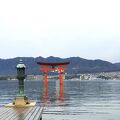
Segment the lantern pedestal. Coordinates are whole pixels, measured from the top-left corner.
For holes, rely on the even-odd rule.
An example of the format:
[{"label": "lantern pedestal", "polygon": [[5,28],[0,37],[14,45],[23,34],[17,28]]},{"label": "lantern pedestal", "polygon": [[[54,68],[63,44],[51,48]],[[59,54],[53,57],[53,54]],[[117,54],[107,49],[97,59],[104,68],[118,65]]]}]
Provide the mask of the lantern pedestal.
[{"label": "lantern pedestal", "polygon": [[4,106],[9,107],[29,107],[37,105],[35,104],[37,103],[29,100],[28,99],[26,96],[17,96],[13,102],[6,105]]},{"label": "lantern pedestal", "polygon": [[30,102],[26,96],[18,96],[14,99],[16,100],[12,103],[16,105],[14,106],[25,106],[26,104],[30,104]]}]

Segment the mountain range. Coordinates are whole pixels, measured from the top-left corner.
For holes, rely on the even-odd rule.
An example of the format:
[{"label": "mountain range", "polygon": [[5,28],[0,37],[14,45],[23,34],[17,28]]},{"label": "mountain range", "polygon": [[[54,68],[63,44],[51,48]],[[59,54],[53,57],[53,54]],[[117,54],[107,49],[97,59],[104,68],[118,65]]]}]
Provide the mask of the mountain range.
[{"label": "mountain range", "polygon": [[[64,58],[55,57],[51,56],[46,58],[39,56],[41,57],[35,57],[37,58],[31,57],[22,57],[22,58],[26,66],[26,74],[40,74],[43,72],[39,70],[39,65],[36,63],[40,61],[43,62],[61,62],[68,61],[71,63],[67,66],[68,70],[65,72],[72,73],[86,73],[103,72],[120,71],[120,63],[116,63],[114,64],[107,61],[99,60],[100,59],[94,60],[89,60],[78,57],[74,57]],[[16,73],[16,65],[18,64],[19,60],[21,57],[15,57],[17,58],[5,59],[0,59],[0,75],[15,75]]]}]

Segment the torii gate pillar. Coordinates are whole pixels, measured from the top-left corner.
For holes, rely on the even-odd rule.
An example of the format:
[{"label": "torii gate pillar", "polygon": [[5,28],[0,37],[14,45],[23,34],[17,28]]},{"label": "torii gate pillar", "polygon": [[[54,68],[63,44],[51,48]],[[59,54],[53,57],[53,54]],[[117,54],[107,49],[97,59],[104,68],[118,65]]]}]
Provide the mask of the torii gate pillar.
[{"label": "torii gate pillar", "polygon": [[48,85],[47,84],[47,71],[44,71],[44,84]]},{"label": "torii gate pillar", "polygon": [[63,82],[62,71],[60,69],[59,76],[60,83],[62,86]]}]

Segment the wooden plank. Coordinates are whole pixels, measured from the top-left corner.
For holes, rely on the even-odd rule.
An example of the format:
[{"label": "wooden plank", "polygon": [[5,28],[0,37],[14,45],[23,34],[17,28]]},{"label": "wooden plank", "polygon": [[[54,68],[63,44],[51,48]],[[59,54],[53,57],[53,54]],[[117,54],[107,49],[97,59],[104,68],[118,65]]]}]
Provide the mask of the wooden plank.
[{"label": "wooden plank", "polygon": [[36,109],[29,119],[30,120],[34,120],[40,109],[40,107],[37,107]]},{"label": "wooden plank", "polygon": [[4,108],[0,109],[0,120],[40,120],[42,117],[43,108],[39,107],[40,106],[36,106],[34,107],[24,107],[20,108],[16,107],[13,107],[9,108],[11,107],[6,108],[2,107]]},{"label": "wooden plank", "polygon": [[13,114],[6,118],[6,120],[8,120],[12,119],[13,120],[14,117],[19,115],[21,112],[25,111],[25,108],[15,108],[17,109],[13,109],[15,110]]},{"label": "wooden plank", "polygon": [[29,113],[24,120],[29,120],[29,118],[33,115],[36,110],[36,107],[34,107],[34,109],[30,112]]},{"label": "wooden plank", "polygon": [[24,120],[27,118],[25,117],[27,117],[35,110],[35,106],[34,108],[33,106],[31,110],[26,112],[26,116],[23,117]]},{"label": "wooden plank", "polygon": [[36,116],[34,119],[35,120],[42,120],[42,116],[43,108],[41,107]]},{"label": "wooden plank", "polygon": [[15,110],[16,112],[15,108],[7,108],[11,110],[3,114],[1,118],[2,120],[6,120],[8,117],[13,116],[14,113],[15,115]]},{"label": "wooden plank", "polygon": [[7,109],[7,107],[4,112],[0,115],[0,120],[3,120],[1,119],[5,120],[2,118],[5,116],[8,114],[10,114],[8,113],[12,110],[11,109]]},{"label": "wooden plank", "polygon": [[0,110],[0,116],[6,112],[10,110],[11,109],[4,108]]},{"label": "wooden plank", "polygon": [[28,114],[28,113],[32,111],[33,107],[29,107],[31,108],[26,108],[25,110],[18,114],[12,117],[10,120],[24,120],[24,119]]}]

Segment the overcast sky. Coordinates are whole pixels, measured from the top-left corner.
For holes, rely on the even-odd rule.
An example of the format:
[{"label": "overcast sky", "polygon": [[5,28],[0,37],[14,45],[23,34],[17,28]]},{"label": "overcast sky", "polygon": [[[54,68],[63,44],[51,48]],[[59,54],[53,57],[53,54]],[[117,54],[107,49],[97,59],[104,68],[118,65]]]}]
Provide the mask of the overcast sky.
[{"label": "overcast sky", "polygon": [[41,56],[45,57],[52,56],[62,57],[64,58],[73,56],[77,56],[88,59],[99,59],[106,60],[112,62],[120,62],[120,0],[1,0],[0,3],[0,58],[11,58],[19,56],[34,56],[32,57]]}]

